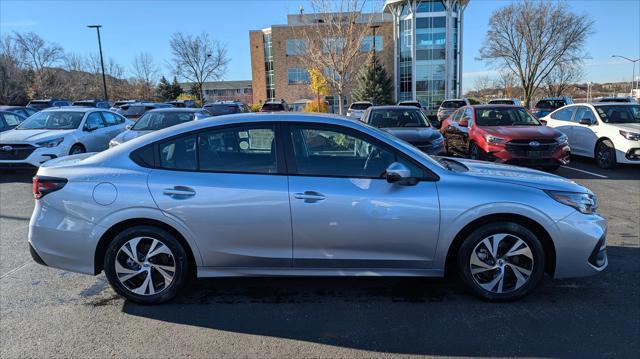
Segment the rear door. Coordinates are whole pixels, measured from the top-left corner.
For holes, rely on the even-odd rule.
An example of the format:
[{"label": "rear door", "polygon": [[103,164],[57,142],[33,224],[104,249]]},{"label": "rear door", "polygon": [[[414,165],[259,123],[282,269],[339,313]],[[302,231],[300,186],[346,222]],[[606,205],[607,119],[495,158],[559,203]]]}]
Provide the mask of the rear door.
[{"label": "rear door", "polygon": [[102,111],[101,113],[106,123],[107,127],[107,133],[109,137],[109,140],[113,138],[123,131],[124,131],[125,123],[124,118],[119,116],[114,113],[107,111]]},{"label": "rear door", "polygon": [[83,135],[82,142],[88,152],[98,152],[107,148],[110,138],[107,131],[105,122],[99,111],[93,111],[87,115],[83,129]]},{"label": "rear door", "polygon": [[279,151],[274,124],[254,124],[211,128],[197,133],[181,135],[157,144],[156,148],[157,168],[151,171],[148,182],[149,188],[156,203],[166,215],[184,224],[194,236],[206,267],[289,267],[292,260],[292,241],[288,183],[284,168],[284,160]]}]

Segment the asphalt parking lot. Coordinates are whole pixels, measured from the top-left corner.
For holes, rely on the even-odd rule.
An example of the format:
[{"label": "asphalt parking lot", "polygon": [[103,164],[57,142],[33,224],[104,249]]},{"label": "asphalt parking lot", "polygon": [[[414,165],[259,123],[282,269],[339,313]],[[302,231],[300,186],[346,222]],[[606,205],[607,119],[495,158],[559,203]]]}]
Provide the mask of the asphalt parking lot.
[{"label": "asphalt parking lot", "polygon": [[52,356],[61,357],[165,357],[181,356],[204,357],[386,357],[398,355],[418,356],[577,357],[637,357],[640,349],[640,167],[625,167],[612,171],[599,170],[590,160],[578,159],[557,173],[589,187],[598,195],[601,214],[609,219],[608,243],[609,268],[601,275],[582,279],[553,281],[547,278],[535,293],[519,302],[503,304],[491,304],[479,301],[465,293],[450,279],[312,278],[289,278],[215,279],[193,281],[177,300],[161,306],[144,307],[125,302],[112,291],[103,275],[92,277],[40,266],[31,260],[26,244],[29,218],[33,207],[30,173],[0,173],[0,358]]}]

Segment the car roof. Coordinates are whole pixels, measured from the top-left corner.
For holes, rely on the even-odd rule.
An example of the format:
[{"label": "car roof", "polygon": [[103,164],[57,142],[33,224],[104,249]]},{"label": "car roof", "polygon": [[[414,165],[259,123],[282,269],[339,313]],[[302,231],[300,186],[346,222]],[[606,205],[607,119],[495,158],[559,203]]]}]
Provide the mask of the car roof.
[{"label": "car roof", "polygon": [[205,110],[201,108],[181,108],[171,107],[167,107],[165,108],[157,108],[146,112],[152,112],[154,113],[159,112],[204,112]]},{"label": "car roof", "polygon": [[53,107],[44,109],[39,112],[78,112],[99,111],[106,111],[106,109],[92,107],[78,106],[64,106],[60,107]]},{"label": "car roof", "polygon": [[507,104],[479,104],[477,105],[471,105],[468,107],[476,108],[474,109],[494,108],[523,108],[523,106]]},{"label": "car roof", "polygon": [[[595,107],[608,106],[628,106],[633,105],[638,106],[639,104],[635,102],[595,102],[590,104]],[[584,105],[586,104],[576,103],[578,104],[573,104],[576,105]]]},{"label": "car roof", "polygon": [[380,106],[374,106],[370,107],[371,110],[375,110],[380,109],[380,110],[389,109],[405,109],[410,110],[408,109],[419,111],[421,109],[414,106],[392,105],[382,105]]}]

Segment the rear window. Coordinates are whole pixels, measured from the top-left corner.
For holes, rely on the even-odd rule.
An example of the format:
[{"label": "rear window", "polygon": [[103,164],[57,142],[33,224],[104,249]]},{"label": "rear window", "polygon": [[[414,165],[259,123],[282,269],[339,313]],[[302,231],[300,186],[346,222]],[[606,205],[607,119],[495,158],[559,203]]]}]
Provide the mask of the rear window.
[{"label": "rear window", "polygon": [[194,120],[196,115],[192,112],[166,111],[168,112],[159,111],[157,112],[148,112],[141,117],[132,128],[132,130],[141,131],[153,131],[173,126],[182,123]]},{"label": "rear window", "polygon": [[36,100],[34,101],[30,101],[28,105],[29,106],[40,109],[42,109],[50,107],[50,102],[48,101],[40,101]]},{"label": "rear window", "polygon": [[401,102],[397,105],[402,106],[411,106],[420,108],[422,107],[420,103],[418,102],[408,101],[410,102]]},{"label": "rear window", "polygon": [[353,103],[350,107],[350,109],[355,110],[365,110],[372,106],[370,103]]},{"label": "rear window", "polygon": [[77,106],[92,107],[96,106],[96,103],[89,101],[77,101],[73,103],[72,106]]},{"label": "rear window", "polygon": [[515,103],[511,100],[492,100],[487,103],[489,104],[497,104],[508,105],[512,105]]},{"label": "rear window", "polygon": [[285,111],[284,106],[283,104],[275,103],[266,103],[262,106],[262,110],[265,111]]},{"label": "rear window", "polygon": [[456,109],[462,107],[466,105],[466,102],[464,101],[444,101],[443,103],[442,101],[441,107],[447,109]]},{"label": "rear window", "polygon": [[536,105],[537,108],[550,108],[554,109],[562,107],[566,104],[564,100],[540,100]]},{"label": "rear window", "polygon": [[241,112],[238,106],[234,105],[216,104],[218,105],[211,105],[204,107],[205,110],[212,115],[215,116],[223,115],[228,114],[232,114]]},{"label": "rear window", "polygon": [[118,113],[125,116],[139,116],[143,114],[148,110],[153,108],[154,107],[147,108],[144,106],[140,106],[124,105],[120,107],[120,109],[116,111]]}]

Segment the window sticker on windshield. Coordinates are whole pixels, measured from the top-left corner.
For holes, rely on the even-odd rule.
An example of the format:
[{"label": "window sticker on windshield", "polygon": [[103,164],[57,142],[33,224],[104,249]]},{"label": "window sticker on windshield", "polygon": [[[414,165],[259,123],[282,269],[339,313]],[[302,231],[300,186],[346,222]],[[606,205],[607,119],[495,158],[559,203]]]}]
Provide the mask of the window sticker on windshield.
[{"label": "window sticker on windshield", "polygon": [[239,145],[242,150],[246,150],[250,147],[249,146],[248,142],[244,141],[242,141],[242,143],[241,141]]},{"label": "window sticker on windshield", "polygon": [[241,138],[248,138],[249,136],[248,132],[244,131],[242,131],[238,133],[240,139]]}]

